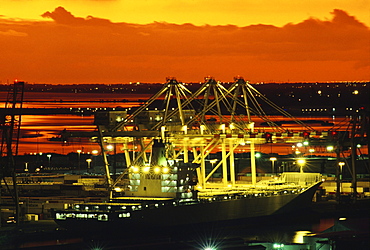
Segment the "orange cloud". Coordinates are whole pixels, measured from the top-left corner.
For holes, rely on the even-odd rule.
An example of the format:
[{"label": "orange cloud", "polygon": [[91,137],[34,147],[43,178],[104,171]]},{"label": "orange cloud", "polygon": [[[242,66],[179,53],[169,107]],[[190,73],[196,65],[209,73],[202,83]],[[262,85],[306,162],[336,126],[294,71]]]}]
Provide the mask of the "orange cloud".
[{"label": "orange cloud", "polygon": [[126,23],[114,23],[109,20],[92,17],[83,18],[74,16],[61,6],[52,11],[41,15],[51,21],[36,22],[16,21],[0,19],[0,46],[3,50],[0,65],[0,78],[11,79],[17,78],[32,82],[63,83],[80,83],[84,82],[105,83],[113,83],[133,81],[154,82],[163,82],[166,76],[175,76],[184,81],[201,81],[204,76],[211,75],[221,80],[230,80],[237,74],[253,81],[315,81],[370,80],[370,32],[369,28],[342,10],[333,10],[333,19],[324,21],[312,18],[303,21],[297,24],[287,24],[282,27],[261,24],[242,27],[232,25],[220,26],[197,26],[190,24],[153,23],[145,25]]}]

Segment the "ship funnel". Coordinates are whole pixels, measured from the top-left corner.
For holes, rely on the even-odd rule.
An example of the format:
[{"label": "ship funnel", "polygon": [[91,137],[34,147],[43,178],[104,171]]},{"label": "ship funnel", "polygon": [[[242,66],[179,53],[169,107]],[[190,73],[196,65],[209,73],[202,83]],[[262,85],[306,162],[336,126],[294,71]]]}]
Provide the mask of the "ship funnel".
[{"label": "ship funnel", "polygon": [[163,167],[167,166],[167,163],[165,151],[165,143],[163,143],[163,141],[159,139],[154,139],[154,143],[152,147],[152,152],[151,161],[151,166],[163,166]]}]

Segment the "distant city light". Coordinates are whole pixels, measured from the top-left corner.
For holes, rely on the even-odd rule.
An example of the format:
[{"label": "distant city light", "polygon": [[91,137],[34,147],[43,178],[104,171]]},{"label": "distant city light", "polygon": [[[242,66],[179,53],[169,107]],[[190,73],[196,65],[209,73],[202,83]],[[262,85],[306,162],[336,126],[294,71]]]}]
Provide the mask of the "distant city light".
[{"label": "distant city light", "polygon": [[334,146],[328,146],[326,147],[327,151],[333,151],[334,150]]}]

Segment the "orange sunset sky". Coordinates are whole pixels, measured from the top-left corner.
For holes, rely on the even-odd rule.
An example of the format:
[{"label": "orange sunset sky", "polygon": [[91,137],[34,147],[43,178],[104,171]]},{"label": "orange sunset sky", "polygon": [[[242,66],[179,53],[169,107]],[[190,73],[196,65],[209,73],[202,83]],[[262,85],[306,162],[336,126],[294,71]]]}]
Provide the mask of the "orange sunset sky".
[{"label": "orange sunset sky", "polygon": [[165,82],[166,77],[173,76],[184,82],[202,82],[205,76],[214,76],[217,80],[232,81],[237,74],[252,82],[265,82],[366,81],[370,79],[370,0],[304,0],[300,1],[284,0],[136,0],[0,0],[0,83],[6,83],[18,79],[33,83],[114,83],[143,82]]}]

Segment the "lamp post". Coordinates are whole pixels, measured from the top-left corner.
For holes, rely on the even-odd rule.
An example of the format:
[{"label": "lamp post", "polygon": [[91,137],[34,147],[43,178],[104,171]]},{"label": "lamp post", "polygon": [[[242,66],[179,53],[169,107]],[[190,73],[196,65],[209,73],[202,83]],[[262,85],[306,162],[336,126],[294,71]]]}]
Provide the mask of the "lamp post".
[{"label": "lamp post", "polygon": [[340,180],[342,180],[342,172],[343,174],[342,170],[343,172],[343,167],[345,164],[345,162],[339,162],[338,164],[340,167]]},{"label": "lamp post", "polygon": [[270,161],[272,162],[272,174],[274,175],[275,174],[275,170],[274,163],[277,159],[276,157],[270,157]]},{"label": "lamp post", "polygon": [[[212,166],[212,170],[213,172],[214,164],[219,160],[215,159],[211,159],[210,162]],[[212,179],[213,182],[213,174],[211,179]]]},{"label": "lamp post", "polygon": [[80,157],[82,150],[77,150],[78,156],[78,170],[80,170]]},{"label": "lamp post", "polygon": [[90,168],[92,160],[93,159],[90,158],[86,159],[87,165],[87,172],[90,172],[89,169],[90,171]]},{"label": "lamp post", "polygon": [[212,166],[212,170],[214,166],[214,165],[217,161],[217,159],[211,159],[210,162]]},{"label": "lamp post", "polygon": [[303,173],[303,166],[305,165],[306,161],[307,160],[300,158],[302,159],[298,159],[297,162],[300,167],[300,173]]},{"label": "lamp post", "polygon": [[51,154],[47,154],[49,165],[49,170],[51,167],[51,157],[52,155]]},{"label": "lamp post", "polygon": [[343,167],[345,164],[345,162],[338,162],[339,168],[339,170],[337,182],[337,197],[340,197],[340,195],[342,191],[342,185],[343,171]]}]

